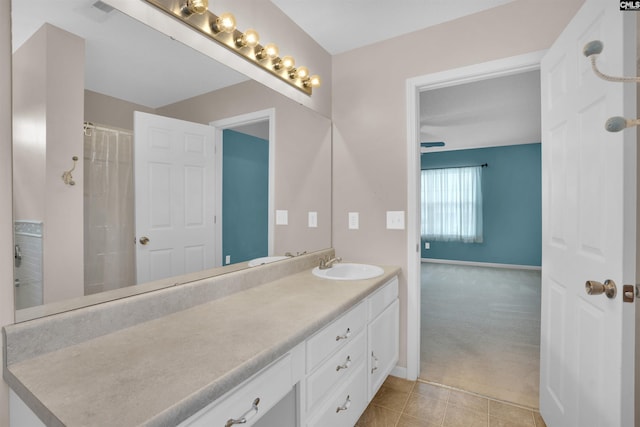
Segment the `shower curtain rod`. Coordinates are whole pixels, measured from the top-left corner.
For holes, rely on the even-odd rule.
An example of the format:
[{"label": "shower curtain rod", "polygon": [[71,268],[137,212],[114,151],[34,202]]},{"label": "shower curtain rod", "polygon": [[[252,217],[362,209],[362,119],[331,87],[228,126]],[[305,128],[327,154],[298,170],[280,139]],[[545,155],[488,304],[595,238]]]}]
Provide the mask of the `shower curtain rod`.
[{"label": "shower curtain rod", "polygon": [[132,130],[128,129],[120,128],[114,126],[95,124],[91,122],[83,122],[83,130],[85,131],[93,129],[107,131],[118,132],[126,134],[131,135],[133,134]]},{"label": "shower curtain rod", "polygon": [[424,168],[420,170],[430,170],[449,169],[459,168],[476,167],[480,167],[485,168],[483,167],[488,167],[488,163],[482,163],[484,164],[476,165],[454,166],[448,167]]}]

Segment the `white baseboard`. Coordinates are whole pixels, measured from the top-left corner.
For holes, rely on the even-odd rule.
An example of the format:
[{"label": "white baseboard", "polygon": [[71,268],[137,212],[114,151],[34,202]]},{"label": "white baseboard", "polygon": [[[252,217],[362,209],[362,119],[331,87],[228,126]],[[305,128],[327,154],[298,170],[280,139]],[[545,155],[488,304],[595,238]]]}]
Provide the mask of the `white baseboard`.
[{"label": "white baseboard", "polygon": [[439,259],[421,258],[421,262],[426,263],[450,264],[457,265],[477,266],[482,267],[489,267],[500,268],[513,269],[534,270],[541,271],[541,266],[521,265],[508,264],[494,263],[478,262],[470,261],[448,260]]},{"label": "white baseboard", "polygon": [[407,378],[407,368],[399,366],[396,365],[392,370],[390,374],[392,376],[401,378],[403,379],[414,380],[417,378]]}]

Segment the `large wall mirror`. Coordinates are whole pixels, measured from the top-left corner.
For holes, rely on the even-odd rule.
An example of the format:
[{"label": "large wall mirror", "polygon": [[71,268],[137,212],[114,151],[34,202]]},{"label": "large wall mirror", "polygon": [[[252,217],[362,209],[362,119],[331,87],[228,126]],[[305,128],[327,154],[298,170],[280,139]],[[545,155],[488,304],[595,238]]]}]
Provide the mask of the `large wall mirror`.
[{"label": "large wall mirror", "polygon": [[24,320],[242,268],[263,262],[331,247],[331,120],[97,0],[12,0],[13,68],[14,190],[16,321]]}]

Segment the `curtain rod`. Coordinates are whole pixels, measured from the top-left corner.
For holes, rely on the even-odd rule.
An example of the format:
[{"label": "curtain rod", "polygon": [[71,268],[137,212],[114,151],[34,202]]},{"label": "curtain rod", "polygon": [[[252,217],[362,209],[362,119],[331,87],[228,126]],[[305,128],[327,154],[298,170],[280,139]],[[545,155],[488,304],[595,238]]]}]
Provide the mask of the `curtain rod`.
[{"label": "curtain rod", "polygon": [[430,170],[449,169],[459,168],[476,167],[488,167],[488,163],[482,163],[484,164],[476,165],[456,166],[446,167],[428,168],[424,168],[420,170]]}]

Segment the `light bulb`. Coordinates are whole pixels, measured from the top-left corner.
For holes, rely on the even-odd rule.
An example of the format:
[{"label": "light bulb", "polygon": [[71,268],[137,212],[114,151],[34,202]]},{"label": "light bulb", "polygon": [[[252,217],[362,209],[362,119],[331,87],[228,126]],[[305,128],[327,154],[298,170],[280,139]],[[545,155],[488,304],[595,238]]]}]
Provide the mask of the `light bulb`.
[{"label": "light bulb", "polygon": [[248,46],[251,47],[255,47],[259,42],[259,37],[258,32],[252,29],[247,29],[236,41],[236,45],[240,47]]},{"label": "light bulb", "polygon": [[272,43],[270,43],[266,45],[256,54],[256,58],[260,60],[267,58],[273,59],[278,57],[279,51],[278,46]]},{"label": "light bulb", "polygon": [[293,57],[289,56],[285,56],[279,60],[273,67],[277,70],[283,69],[288,71],[292,69],[295,65],[295,61]]},{"label": "light bulb", "polygon": [[183,9],[183,11],[186,15],[197,14],[202,15],[208,11],[208,0],[187,0],[186,5]]},{"label": "light bulb", "polygon": [[230,13],[226,12],[218,16],[216,20],[212,25],[212,30],[217,33],[222,32],[229,33],[233,33],[236,28],[236,21],[234,16]]},{"label": "light bulb", "polygon": [[301,66],[302,67],[298,67],[295,73],[297,78],[301,78],[299,79],[304,80],[309,76],[309,71],[307,67]]},{"label": "light bulb", "polygon": [[304,81],[304,86],[307,87],[317,88],[321,85],[321,81],[320,76],[316,75],[311,75],[308,79]]}]

